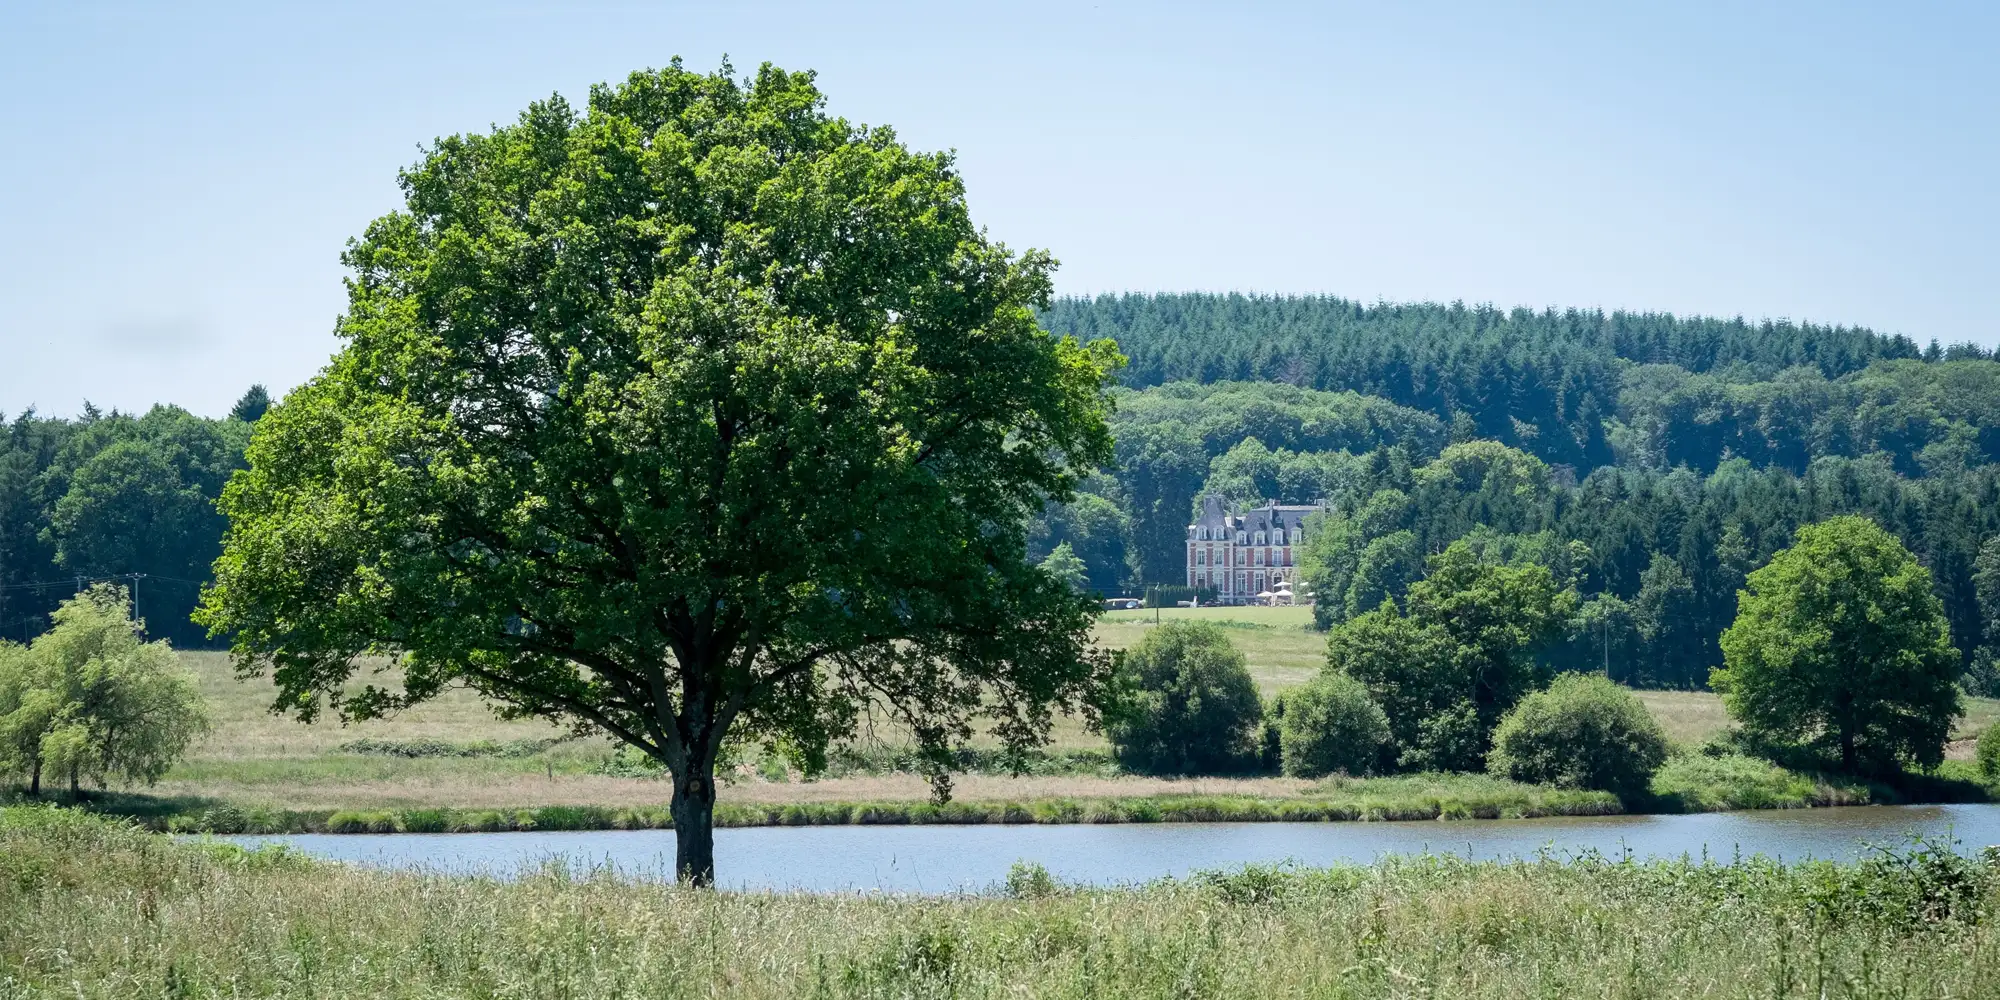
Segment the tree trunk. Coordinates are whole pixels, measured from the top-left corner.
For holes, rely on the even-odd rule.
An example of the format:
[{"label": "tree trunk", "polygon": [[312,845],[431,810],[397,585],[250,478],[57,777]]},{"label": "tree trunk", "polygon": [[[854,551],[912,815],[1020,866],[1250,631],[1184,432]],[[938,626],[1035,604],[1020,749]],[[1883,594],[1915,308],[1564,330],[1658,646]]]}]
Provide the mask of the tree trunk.
[{"label": "tree trunk", "polygon": [[42,762],[38,759],[33,764],[31,769],[29,794],[34,797],[39,797],[41,790]]},{"label": "tree trunk", "polygon": [[69,789],[71,800],[76,801],[80,797],[79,768],[73,764],[69,771]]},{"label": "tree trunk", "polygon": [[675,774],[671,811],[674,822],[677,843],[675,868],[678,880],[697,887],[712,887],[715,875],[713,826],[715,794],[712,758],[690,762],[685,774]]},{"label": "tree trunk", "polygon": [[1856,755],[1855,746],[1856,740],[1854,732],[1850,729],[1843,728],[1841,735],[1841,756],[1843,773],[1853,775],[1856,771]]}]

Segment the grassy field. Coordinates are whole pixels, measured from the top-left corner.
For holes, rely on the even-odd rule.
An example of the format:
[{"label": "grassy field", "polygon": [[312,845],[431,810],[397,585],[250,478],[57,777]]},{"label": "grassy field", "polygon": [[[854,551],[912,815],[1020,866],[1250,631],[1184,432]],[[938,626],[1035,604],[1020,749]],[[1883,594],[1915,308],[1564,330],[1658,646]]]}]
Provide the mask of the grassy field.
[{"label": "grassy field", "polygon": [[1109,648],[1128,648],[1138,642],[1157,617],[1161,620],[1202,620],[1224,627],[1233,646],[1243,653],[1253,677],[1265,694],[1307,682],[1323,666],[1326,655],[1326,635],[1311,630],[1311,607],[1216,607],[1193,609],[1186,608],[1108,612],[1101,617],[1094,633],[1100,643]]},{"label": "grassy field", "polygon": [[[616,747],[602,738],[574,739],[542,747],[566,734],[544,722],[499,720],[476,696],[457,691],[389,720],[342,726],[328,719],[309,726],[268,713],[273,690],[268,679],[238,681],[221,653],[188,652],[181,655],[197,675],[215,720],[215,732],[149,793],[193,808],[222,803],[260,810],[296,810],[324,816],[338,810],[513,809],[571,805],[636,810],[661,805],[667,794],[660,781],[605,766]],[[1072,773],[1018,778],[991,774],[966,774],[955,783],[956,799],[987,804],[1037,800],[1093,801],[1129,798],[1323,798],[1308,782],[1277,778],[1154,779],[1110,774]],[[1310,630],[1309,608],[1215,608],[1159,610],[1159,619],[1201,619],[1223,626],[1266,694],[1305,682],[1323,663],[1324,637]],[[793,804],[920,802],[929,797],[929,786],[912,773],[856,774],[803,783],[794,775],[746,765],[720,791],[723,803],[748,809]],[[1639,696],[1679,744],[1694,745],[1723,730],[1727,721],[1718,697],[1704,692],[1639,692]],[[1107,613],[1097,627],[1097,640],[1111,648],[1129,647],[1154,625],[1154,610]],[[357,746],[418,743],[431,740],[455,747],[533,748],[517,755],[495,752],[474,756],[408,756],[356,751]],[[1054,750],[1068,752],[1104,751],[1104,740],[1073,719],[1059,719]],[[1959,735],[1970,735],[2000,716],[2000,702],[1976,699]],[[1444,811],[1449,803],[1432,795],[1433,808]]]},{"label": "grassy field", "polygon": [[558,997],[1093,998],[1134,998],[1421,997],[1443,1000],[1537,997],[1990,998],[2000,970],[2000,867],[1929,852],[1852,864],[1630,863],[1588,858],[1493,864],[1430,857],[1322,870],[1250,868],[1125,889],[1067,888],[1028,868],[988,894],[928,897],[714,893],[550,867],[515,880],[381,872],[217,845],[178,844],[71,813],[0,809],[0,997]]}]

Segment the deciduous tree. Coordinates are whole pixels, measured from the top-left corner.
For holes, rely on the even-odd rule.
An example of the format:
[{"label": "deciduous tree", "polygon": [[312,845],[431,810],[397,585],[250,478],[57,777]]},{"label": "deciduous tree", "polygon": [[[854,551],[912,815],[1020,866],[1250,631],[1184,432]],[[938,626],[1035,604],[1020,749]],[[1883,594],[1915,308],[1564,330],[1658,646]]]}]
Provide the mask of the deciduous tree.
[{"label": "deciduous tree", "polygon": [[1725,664],[1711,679],[1733,717],[1753,736],[1779,744],[1814,745],[1833,753],[1844,771],[1888,771],[1906,763],[1932,768],[1941,762],[1951,723],[1963,711],[1957,681],[1960,663],[1928,571],[1894,538],[1866,517],[1840,516],[1800,529],[1795,544],[1749,575],[1736,620],[1720,637]]},{"label": "deciduous tree", "polygon": [[113,778],[149,783],[156,782],[208,726],[198,689],[165,642],[142,643],[124,589],[100,584],[64,603],[54,612],[54,627],[28,646],[0,648],[0,766],[28,775],[31,793],[39,793],[43,774],[65,774],[73,796],[85,777],[103,785]]},{"label": "deciduous tree", "polygon": [[1242,653],[1234,648],[1219,627],[1202,621],[1169,621],[1150,629],[1122,660],[1116,706],[1106,725],[1116,758],[1124,767],[1140,773],[1193,775],[1229,773],[1244,769],[1256,757],[1255,739],[1263,708]]},{"label": "deciduous tree", "polygon": [[1576,591],[1558,583],[1546,566],[1524,563],[1505,564],[1481,560],[1470,545],[1460,540],[1430,561],[1428,575],[1409,589],[1407,614],[1391,602],[1338,626],[1329,635],[1329,668],[1361,680],[1384,710],[1407,766],[1453,769],[1482,769],[1488,738],[1500,716],[1545,680],[1533,653],[1564,634],[1577,607]]},{"label": "deciduous tree", "polygon": [[[347,252],[350,297],[333,363],[259,420],[248,463],[221,502],[231,524],[202,620],[232,640],[241,671],[274,670],[279,708],[309,719],[328,706],[350,719],[379,715],[464,683],[508,708],[604,731],[657,759],[672,773],[678,873],[699,884],[713,880],[714,766],[726,738],[763,740],[814,766],[866,708],[892,711],[924,751],[942,796],[950,754],[982,716],[1004,744],[1021,750],[1045,739],[1053,710],[1086,710],[1108,666],[1088,643],[1095,603],[1027,560],[1023,525],[1111,456],[1106,390],[1117,352],[1049,337],[1032,312],[1049,297],[1050,258],[1007,251],[972,223],[951,156],[908,151],[891,132],[828,116],[811,76],[766,66],[746,81],[674,66],[594,89],[584,110],[552,97],[488,134],[442,138],[402,177],[407,209],[376,220]],[[362,655],[394,652],[403,686],[346,694]]]}]

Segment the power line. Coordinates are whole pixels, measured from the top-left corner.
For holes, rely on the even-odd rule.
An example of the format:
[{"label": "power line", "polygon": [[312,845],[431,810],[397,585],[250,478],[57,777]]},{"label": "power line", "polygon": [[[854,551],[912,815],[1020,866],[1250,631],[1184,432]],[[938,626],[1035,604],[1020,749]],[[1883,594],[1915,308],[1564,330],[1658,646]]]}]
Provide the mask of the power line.
[{"label": "power line", "polygon": [[[74,586],[80,590],[82,584],[126,580],[133,580],[149,576],[143,573],[125,573],[100,576],[77,576],[56,580],[32,581],[23,583],[0,585],[0,591],[8,591],[30,589],[45,589],[62,586]],[[162,577],[158,579],[173,579]]]}]

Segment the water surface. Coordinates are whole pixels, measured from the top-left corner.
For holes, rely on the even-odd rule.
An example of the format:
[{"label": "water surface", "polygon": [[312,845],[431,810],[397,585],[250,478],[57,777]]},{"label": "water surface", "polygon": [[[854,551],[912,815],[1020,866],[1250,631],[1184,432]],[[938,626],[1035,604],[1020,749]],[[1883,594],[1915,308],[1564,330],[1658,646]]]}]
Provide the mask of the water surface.
[{"label": "water surface", "polygon": [[[1768,856],[1788,861],[1856,858],[1871,844],[1894,843],[1912,835],[1955,838],[1966,853],[2000,842],[2000,804],[1757,811],[1673,816],[1628,816],[1439,822],[777,827],[717,830],[716,855],[720,883],[731,888],[821,891],[945,892],[984,889],[1002,880],[1016,861],[1037,861],[1065,881],[1120,884],[1254,863],[1295,862],[1308,865],[1372,861],[1389,854],[1440,853],[1489,860],[1588,850],[1647,858]],[[671,871],[674,842],[671,830],[448,834],[242,836],[220,838],[248,845],[282,843],[317,856],[365,865],[506,876],[557,858],[579,866],[609,865],[627,874],[656,877]]]}]

